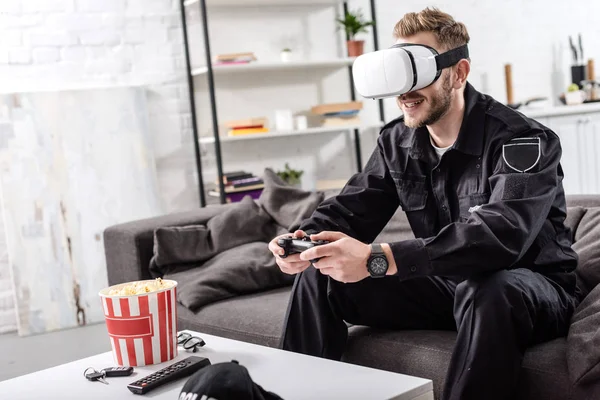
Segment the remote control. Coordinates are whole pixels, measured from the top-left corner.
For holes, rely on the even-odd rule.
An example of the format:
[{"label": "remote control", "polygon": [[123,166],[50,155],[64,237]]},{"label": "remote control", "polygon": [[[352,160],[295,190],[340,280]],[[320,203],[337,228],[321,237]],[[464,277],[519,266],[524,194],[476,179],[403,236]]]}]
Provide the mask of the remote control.
[{"label": "remote control", "polygon": [[195,372],[206,366],[210,365],[210,360],[203,357],[191,356],[183,360],[170,365],[156,372],[134,382],[127,386],[129,390],[135,394],[145,394],[158,387],[175,380],[192,375]]},{"label": "remote control", "polygon": [[[328,241],[321,240],[315,241],[311,241],[309,237],[306,236],[300,239],[298,239],[291,237],[282,238],[278,240],[278,245],[284,249],[284,254],[279,257],[284,258],[290,255],[300,253],[313,247],[329,243]],[[311,260],[311,262],[317,262],[318,258],[314,260]]]}]

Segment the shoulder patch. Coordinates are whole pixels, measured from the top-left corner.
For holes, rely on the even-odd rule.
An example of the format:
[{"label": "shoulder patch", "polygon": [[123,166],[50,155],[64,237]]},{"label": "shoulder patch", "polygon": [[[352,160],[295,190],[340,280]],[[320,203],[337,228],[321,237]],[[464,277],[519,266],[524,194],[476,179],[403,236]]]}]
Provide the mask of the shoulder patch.
[{"label": "shoulder patch", "polygon": [[516,172],[523,173],[532,171],[539,163],[541,156],[540,137],[523,137],[512,139],[503,145],[502,154],[505,165],[511,170]]}]

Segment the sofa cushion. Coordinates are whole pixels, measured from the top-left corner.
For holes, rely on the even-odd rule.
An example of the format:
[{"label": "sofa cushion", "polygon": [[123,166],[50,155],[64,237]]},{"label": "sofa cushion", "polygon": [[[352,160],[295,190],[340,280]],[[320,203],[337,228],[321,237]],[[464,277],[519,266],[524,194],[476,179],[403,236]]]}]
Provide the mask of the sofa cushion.
[{"label": "sofa cushion", "polygon": [[570,195],[566,196],[566,202],[568,207],[581,206],[585,208],[596,207],[600,207],[600,196],[596,194],[587,194],[585,195]]},{"label": "sofa cushion", "polygon": [[[378,368],[433,380],[436,399],[441,394],[445,380],[445,374],[449,364],[456,336],[456,332],[436,331],[386,331],[363,327],[352,327],[347,350],[344,356],[345,361],[361,365]],[[570,384],[566,364],[566,343],[564,337],[529,348],[523,362],[518,391],[517,399],[537,399],[556,400],[569,398]]]},{"label": "sofa cushion", "polygon": [[278,345],[281,334],[284,319],[291,290],[291,286],[262,293],[240,296],[211,304],[201,309],[195,313],[178,304],[178,312],[179,330],[187,329],[237,340],[273,347]]}]

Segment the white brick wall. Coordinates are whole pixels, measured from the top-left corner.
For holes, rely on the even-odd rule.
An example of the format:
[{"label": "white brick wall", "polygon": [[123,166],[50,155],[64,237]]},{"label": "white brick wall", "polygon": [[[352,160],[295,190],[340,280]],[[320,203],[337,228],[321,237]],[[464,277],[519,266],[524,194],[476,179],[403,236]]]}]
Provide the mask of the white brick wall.
[{"label": "white brick wall", "polygon": [[[176,66],[183,66],[183,48],[179,18],[179,0],[31,0],[9,1],[0,0],[0,92],[19,90],[59,89],[84,85],[143,84],[149,87],[150,126],[154,138],[155,154],[158,160],[174,155],[193,161],[193,149],[190,136],[182,127],[184,122],[189,120],[189,107],[187,103],[187,86],[184,69]],[[195,197],[182,201],[176,197],[184,188],[187,171],[183,165],[168,165],[158,170],[165,212],[194,207],[199,202]],[[0,257],[0,332],[17,329],[7,259]],[[6,247],[0,239],[0,256]],[[182,183],[173,186],[174,180]]]}]

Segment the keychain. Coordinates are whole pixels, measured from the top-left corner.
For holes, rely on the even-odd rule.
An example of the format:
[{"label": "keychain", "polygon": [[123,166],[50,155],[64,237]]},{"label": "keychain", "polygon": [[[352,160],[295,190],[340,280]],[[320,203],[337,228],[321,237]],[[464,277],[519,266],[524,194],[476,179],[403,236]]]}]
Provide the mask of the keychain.
[{"label": "keychain", "polygon": [[[104,373],[106,372],[100,372],[91,367],[89,368],[88,368],[84,371],[84,375],[88,380],[93,381],[99,381],[103,383],[108,385],[109,383],[104,379],[106,374]],[[90,370],[92,370],[92,372],[86,372]]]},{"label": "keychain", "polygon": [[[133,367],[114,367],[106,368],[100,371],[98,371],[91,366],[84,371],[84,375],[88,380],[93,381],[99,381],[105,384],[109,384],[105,378],[108,377],[113,377],[130,376],[133,372]],[[87,372],[91,370],[93,372]]]}]

